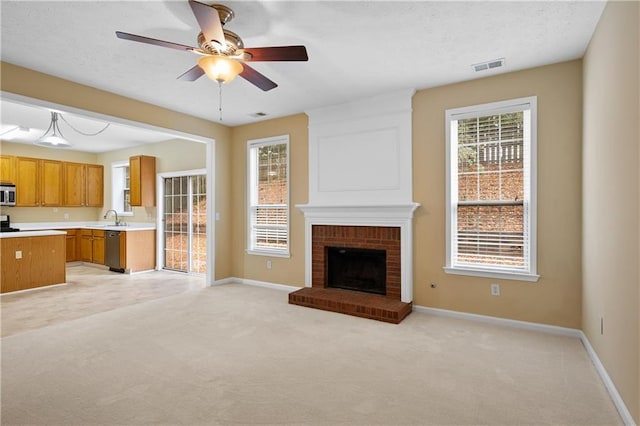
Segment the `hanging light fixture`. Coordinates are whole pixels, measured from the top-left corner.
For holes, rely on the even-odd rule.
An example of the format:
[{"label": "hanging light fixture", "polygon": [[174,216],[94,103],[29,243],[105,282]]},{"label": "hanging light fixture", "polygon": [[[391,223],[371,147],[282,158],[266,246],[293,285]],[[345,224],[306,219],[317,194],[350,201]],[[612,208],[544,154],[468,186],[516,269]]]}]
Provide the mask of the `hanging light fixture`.
[{"label": "hanging light fixture", "polygon": [[54,148],[68,148],[73,146],[69,141],[64,138],[58,123],[58,119],[60,119],[66,123],[75,132],[84,136],[96,136],[106,130],[111,125],[108,123],[100,130],[94,133],[87,133],[77,129],[67,121],[61,113],[51,111],[51,122],[48,128],[41,137],[36,140],[34,144],[45,147]]},{"label": "hanging light fixture", "polygon": [[51,122],[48,128],[45,132],[39,139],[34,142],[37,145],[46,147],[57,148],[68,148],[72,146],[70,142],[65,139],[60,130],[58,124],[58,113],[51,111]]},{"label": "hanging light fixture", "polygon": [[220,121],[222,121],[222,84],[231,82],[237,76],[244,71],[244,68],[240,62],[220,55],[208,55],[200,58],[198,61],[199,66],[211,80],[217,81],[219,85],[219,107]]}]

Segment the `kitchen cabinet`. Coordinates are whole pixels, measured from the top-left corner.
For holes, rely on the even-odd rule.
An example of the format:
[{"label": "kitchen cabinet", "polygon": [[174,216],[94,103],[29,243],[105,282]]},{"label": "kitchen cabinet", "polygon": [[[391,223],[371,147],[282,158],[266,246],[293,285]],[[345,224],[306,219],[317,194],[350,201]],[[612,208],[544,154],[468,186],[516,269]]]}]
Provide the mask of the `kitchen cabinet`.
[{"label": "kitchen cabinet", "polygon": [[66,262],[73,262],[79,260],[78,239],[78,234],[79,236],[78,230],[74,229],[68,229],[66,237]]},{"label": "kitchen cabinet", "polygon": [[61,161],[49,160],[40,160],[39,169],[40,206],[61,206],[63,203],[63,164]]},{"label": "kitchen cabinet", "polygon": [[85,205],[91,207],[102,207],[104,204],[103,200],[104,194],[104,169],[102,165],[90,164],[85,164]]},{"label": "kitchen cabinet", "polygon": [[[0,292],[3,293],[63,283],[66,281],[65,257],[65,235],[60,232],[55,235],[46,235],[29,237],[12,235],[0,239]],[[53,230],[47,232],[54,234]]]},{"label": "kitchen cabinet", "polygon": [[102,165],[88,164],[68,162],[64,162],[64,205],[71,207],[103,207],[104,177],[104,170]]},{"label": "kitchen cabinet", "polygon": [[105,231],[101,230],[81,229],[79,238],[80,248],[80,260],[84,262],[94,263],[104,265],[105,249]]},{"label": "kitchen cabinet", "polygon": [[120,263],[123,268],[130,272],[136,272],[140,271],[151,270],[156,267],[156,251],[155,242],[156,230],[137,230],[139,231],[121,232],[120,237]]},{"label": "kitchen cabinet", "polygon": [[16,206],[61,206],[63,202],[63,163],[60,161],[23,157],[15,157]]},{"label": "kitchen cabinet", "polygon": [[0,182],[9,183],[15,183],[15,167],[14,163],[15,161],[15,157],[6,155],[0,155]]},{"label": "kitchen cabinet", "polygon": [[146,156],[140,155],[131,157],[129,161],[130,165],[130,202],[131,206],[155,207],[156,203],[155,196],[156,192],[155,188],[156,170],[156,158],[151,156]]},{"label": "kitchen cabinet", "polygon": [[16,186],[16,206],[39,206],[39,187],[38,170],[39,160],[34,158],[17,157],[15,160]]}]

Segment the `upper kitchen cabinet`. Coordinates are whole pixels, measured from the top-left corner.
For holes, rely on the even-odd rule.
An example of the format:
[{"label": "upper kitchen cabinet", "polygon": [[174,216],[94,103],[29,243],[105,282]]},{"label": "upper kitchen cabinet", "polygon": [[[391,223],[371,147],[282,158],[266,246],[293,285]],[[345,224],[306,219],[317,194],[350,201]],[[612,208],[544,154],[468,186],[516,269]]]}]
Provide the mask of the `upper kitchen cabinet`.
[{"label": "upper kitchen cabinet", "polygon": [[102,207],[104,203],[104,168],[102,165],[90,164],[85,164],[85,176],[86,192],[85,205],[91,207]]},{"label": "upper kitchen cabinet", "polygon": [[63,164],[61,161],[49,160],[40,160],[39,170],[40,169],[39,177],[40,183],[40,206],[59,206],[63,205]]},{"label": "upper kitchen cabinet", "polygon": [[0,155],[0,182],[9,183],[15,183],[15,157],[6,155]]},{"label": "upper kitchen cabinet", "polygon": [[30,207],[37,206],[59,206],[63,205],[63,164],[61,161],[50,160],[46,160],[24,157],[16,157],[14,161],[15,169],[16,197],[16,206]]},{"label": "upper kitchen cabinet", "polygon": [[64,206],[91,207],[103,207],[103,202],[104,170],[102,165],[88,164],[64,162]]},{"label": "upper kitchen cabinet", "polygon": [[139,156],[130,157],[130,202],[131,206],[137,206],[152,207],[156,205],[155,194],[156,157],[141,155]]}]

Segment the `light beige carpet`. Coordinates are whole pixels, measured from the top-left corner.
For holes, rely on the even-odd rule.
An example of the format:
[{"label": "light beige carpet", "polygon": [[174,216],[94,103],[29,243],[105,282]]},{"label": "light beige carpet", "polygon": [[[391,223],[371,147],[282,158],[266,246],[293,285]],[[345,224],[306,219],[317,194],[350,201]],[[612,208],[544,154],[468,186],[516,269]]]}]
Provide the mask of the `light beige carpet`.
[{"label": "light beige carpet", "polygon": [[20,333],[2,339],[2,424],[92,425],[177,424],[189,425],[292,424],[329,425],[424,425],[533,424],[616,425],[622,422],[579,340],[413,312],[399,326],[286,304],[286,292],[234,284],[187,292]]}]

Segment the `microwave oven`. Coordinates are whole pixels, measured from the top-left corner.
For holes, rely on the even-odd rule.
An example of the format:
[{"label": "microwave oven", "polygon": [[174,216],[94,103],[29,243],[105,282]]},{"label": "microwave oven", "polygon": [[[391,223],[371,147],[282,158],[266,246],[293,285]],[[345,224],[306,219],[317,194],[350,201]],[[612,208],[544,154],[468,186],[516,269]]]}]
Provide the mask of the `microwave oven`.
[{"label": "microwave oven", "polygon": [[0,184],[0,205],[7,206],[16,206],[16,188],[14,184],[6,184],[2,183],[4,184]]}]

